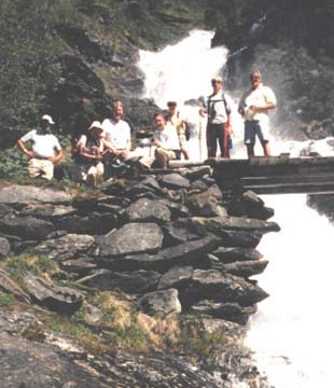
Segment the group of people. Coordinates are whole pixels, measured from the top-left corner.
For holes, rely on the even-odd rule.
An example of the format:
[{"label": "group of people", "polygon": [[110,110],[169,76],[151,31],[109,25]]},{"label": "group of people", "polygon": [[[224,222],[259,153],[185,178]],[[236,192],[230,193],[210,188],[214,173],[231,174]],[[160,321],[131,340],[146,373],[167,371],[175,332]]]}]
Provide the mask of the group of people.
[{"label": "group of people", "polygon": [[[145,167],[167,168],[171,160],[182,159],[190,159],[187,143],[194,132],[191,124],[182,118],[177,108],[177,104],[174,100],[167,103],[167,112],[157,112],[153,118],[153,133],[149,146],[149,153],[144,154],[139,146],[133,150],[131,138],[131,129],[129,125],[124,119],[124,107],[122,101],[116,101],[113,105],[112,117],[100,122],[94,120],[89,127],[72,145],[72,157],[74,161],[72,176],[75,180],[85,181],[89,184],[95,186],[105,178],[106,166],[116,162],[126,163],[134,160]],[[258,137],[266,157],[270,156],[269,143],[269,135],[270,123],[268,113],[276,107],[277,103],[275,95],[269,87],[263,85],[261,73],[257,70],[250,73],[250,80],[251,86],[241,98],[238,110],[244,120],[244,140],[249,158],[253,157],[256,137]],[[218,144],[222,158],[229,158],[232,145],[232,138],[233,130],[231,120],[231,114],[232,110],[230,100],[224,95],[222,78],[214,77],[211,82],[213,91],[204,106],[198,109],[199,115],[207,118],[206,132],[207,158],[217,158]],[[50,115],[42,115],[40,130],[32,130],[20,138],[17,142],[19,149],[29,158],[28,171],[31,177],[39,176],[48,179],[53,179],[55,166],[59,165],[64,157],[64,152],[57,138],[52,132],[52,127],[55,123]],[[27,147],[28,142],[32,143],[32,147]]]}]

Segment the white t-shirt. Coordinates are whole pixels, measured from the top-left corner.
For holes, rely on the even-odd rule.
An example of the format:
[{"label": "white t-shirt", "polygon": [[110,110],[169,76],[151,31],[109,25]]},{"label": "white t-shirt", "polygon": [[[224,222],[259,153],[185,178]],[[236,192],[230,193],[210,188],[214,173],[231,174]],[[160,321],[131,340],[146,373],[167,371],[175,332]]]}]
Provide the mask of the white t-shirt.
[{"label": "white t-shirt", "polygon": [[37,134],[37,130],[32,130],[19,139],[25,143],[31,140],[32,144],[32,150],[38,157],[45,158],[51,157],[55,156],[55,151],[61,151],[61,146],[56,136],[51,134],[43,134],[41,135]]},{"label": "white t-shirt", "polygon": [[209,123],[214,124],[223,124],[227,122],[229,113],[231,112],[230,101],[223,92],[219,92],[218,94],[214,94],[208,97],[207,102],[208,119]]},{"label": "white t-shirt", "polygon": [[244,109],[245,113],[244,116],[246,120],[257,120],[265,124],[269,122],[269,118],[268,113],[263,112],[259,113],[255,113],[248,107],[254,106],[258,107],[262,107],[268,104],[273,104],[275,107],[277,104],[277,100],[275,95],[271,88],[267,87],[262,84],[254,90],[252,89],[248,90],[242,97],[239,106]]},{"label": "white t-shirt", "polygon": [[154,139],[158,141],[161,145],[163,147],[169,150],[179,150],[180,148],[180,143],[176,128],[174,126],[169,123],[167,123],[163,130],[157,129],[154,132]]},{"label": "white t-shirt", "polygon": [[131,131],[130,127],[126,121],[122,120],[117,122],[109,119],[105,119],[102,124],[102,126],[105,132],[105,136],[107,141],[111,142],[113,146],[117,149],[129,149],[131,144]]}]

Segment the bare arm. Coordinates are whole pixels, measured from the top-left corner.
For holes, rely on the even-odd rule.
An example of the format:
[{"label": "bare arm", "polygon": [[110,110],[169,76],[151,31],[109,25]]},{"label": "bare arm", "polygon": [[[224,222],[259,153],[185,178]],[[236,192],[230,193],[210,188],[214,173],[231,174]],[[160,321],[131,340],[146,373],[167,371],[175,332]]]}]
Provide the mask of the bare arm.
[{"label": "bare arm", "polygon": [[55,165],[59,164],[60,162],[64,157],[64,153],[62,149],[60,150],[54,150],[56,151],[56,155],[48,158],[48,160],[52,162]]},{"label": "bare arm", "polygon": [[30,159],[34,157],[35,155],[33,151],[26,148],[25,143],[20,139],[16,141],[18,142],[16,143],[21,152],[22,152]]}]

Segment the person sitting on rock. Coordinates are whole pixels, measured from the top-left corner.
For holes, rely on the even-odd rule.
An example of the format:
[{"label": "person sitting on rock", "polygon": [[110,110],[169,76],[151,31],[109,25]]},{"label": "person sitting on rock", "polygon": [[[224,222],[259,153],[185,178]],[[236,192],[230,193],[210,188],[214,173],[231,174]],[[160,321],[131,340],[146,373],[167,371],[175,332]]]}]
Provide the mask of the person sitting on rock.
[{"label": "person sitting on rock", "polygon": [[105,155],[108,151],[108,148],[105,143],[104,136],[104,132],[101,123],[98,121],[94,121],[88,129],[87,134],[83,134],[79,139],[76,146],[76,151],[74,157],[76,164],[76,169],[73,175],[74,180],[85,181],[91,186],[96,187],[98,183],[102,181],[104,176],[104,165],[103,160]]},{"label": "person sitting on rock", "polygon": [[186,134],[186,124],[182,118],[181,117],[180,113],[177,109],[177,102],[173,101],[169,101],[167,104],[168,112],[167,119],[167,123],[169,123],[175,127],[177,131],[178,139],[179,137],[180,149],[181,153],[187,161],[190,158],[186,149],[186,141],[187,143]]},{"label": "person sitting on rock", "polygon": [[156,147],[155,152],[155,164],[160,168],[167,168],[170,160],[180,159],[180,153],[181,153],[179,140],[176,128],[171,124],[166,122],[166,119],[162,113],[156,113],[154,116],[154,124],[155,128],[153,136],[153,143]]},{"label": "person sitting on rock", "polygon": [[112,155],[122,160],[126,160],[130,157],[131,143],[131,129],[128,123],[124,119],[124,107],[122,101],[116,101],[113,105],[113,113],[111,119],[107,118],[102,122],[102,126],[104,130],[105,137],[106,143]]},{"label": "person sitting on rock", "polygon": [[[60,144],[56,136],[51,133],[52,127],[55,123],[50,115],[43,115],[41,120],[40,129],[38,130],[34,129],[29,132],[17,140],[17,147],[29,158],[28,169],[29,176],[33,178],[40,177],[50,180],[54,177],[55,166],[57,166],[63,158],[64,154]],[[29,141],[32,145],[31,149],[26,147],[26,145]]]},{"label": "person sitting on rock", "polygon": [[255,70],[250,75],[251,88],[244,93],[239,104],[239,112],[245,120],[244,125],[245,136],[244,140],[247,150],[248,158],[254,157],[254,148],[257,135],[261,143],[265,158],[270,156],[269,142],[270,132],[270,123],[268,113],[272,110],[276,108],[277,100],[275,95],[271,88],[263,85],[262,80],[262,76],[259,70]]}]

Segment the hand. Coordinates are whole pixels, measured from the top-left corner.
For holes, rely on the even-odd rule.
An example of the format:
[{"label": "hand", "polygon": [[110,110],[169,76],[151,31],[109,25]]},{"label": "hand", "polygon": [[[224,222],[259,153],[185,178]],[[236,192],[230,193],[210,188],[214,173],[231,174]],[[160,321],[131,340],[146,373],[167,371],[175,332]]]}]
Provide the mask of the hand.
[{"label": "hand", "polygon": [[34,152],[29,150],[26,152],[26,154],[28,158],[28,159],[32,159],[36,156]]},{"label": "hand", "polygon": [[200,116],[205,117],[207,113],[205,109],[204,108],[200,108],[199,111]]}]

